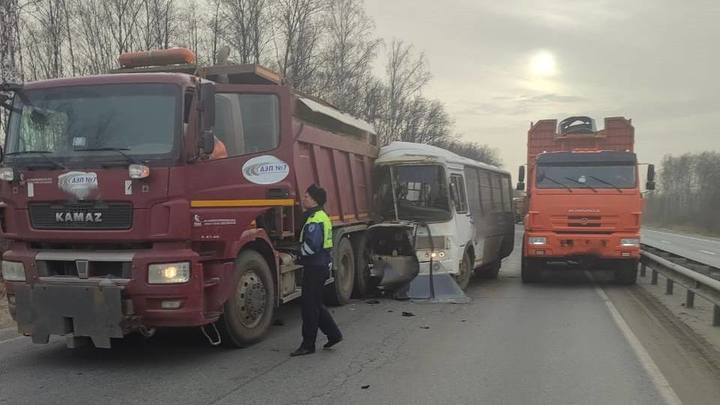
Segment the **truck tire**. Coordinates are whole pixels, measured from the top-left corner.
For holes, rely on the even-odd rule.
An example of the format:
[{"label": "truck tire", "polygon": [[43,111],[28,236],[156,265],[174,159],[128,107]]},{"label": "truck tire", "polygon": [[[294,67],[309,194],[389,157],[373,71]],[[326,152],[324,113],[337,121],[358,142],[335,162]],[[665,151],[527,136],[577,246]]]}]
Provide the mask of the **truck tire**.
[{"label": "truck tire", "polygon": [[464,291],[468,287],[470,279],[472,275],[472,260],[468,251],[465,251],[462,259],[459,265],[459,273],[456,275],[454,277],[459,287]]},{"label": "truck tire", "polygon": [[638,261],[630,261],[632,262],[624,263],[620,264],[618,269],[615,270],[614,275],[614,279],[617,284],[626,285],[631,285],[636,284],[637,280],[637,275]]},{"label": "truck tire", "polygon": [[367,247],[367,236],[365,233],[361,233],[353,240],[353,244],[355,261],[355,282],[354,286],[353,297],[358,298],[366,297],[371,294],[375,287],[375,286],[371,277],[369,264],[370,258],[369,251]]},{"label": "truck tire", "polygon": [[230,347],[244,347],[262,340],[267,333],[274,319],[275,303],[275,292],[274,283],[270,267],[262,255],[252,250],[247,250],[240,253],[235,262],[236,282],[232,293],[224,306],[224,313],[218,322],[219,329],[224,345]]},{"label": "truck tire", "polygon": [[344,237],[339,240],[333,252],[333,269],[332,274],[334,278],[334,282],[327,286],[326,293],[326,302],[332,306],[340,306],[348,303],[351,297],[353,290],[355,278],[355,260],[352,245],[348,238]]},{"label": "truck tire", "polygon": [[542,281],[542,269],[535,264],[529,259],[523,258],[521,264],[521,278],[523,283],[536,283]]}]

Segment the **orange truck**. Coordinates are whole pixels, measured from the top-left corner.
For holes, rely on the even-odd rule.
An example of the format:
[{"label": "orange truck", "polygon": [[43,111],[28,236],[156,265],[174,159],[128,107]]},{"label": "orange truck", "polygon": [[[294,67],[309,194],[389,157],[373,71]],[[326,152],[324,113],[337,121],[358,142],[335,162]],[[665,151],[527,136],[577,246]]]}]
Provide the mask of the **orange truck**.
[{"label": "orange truck", "polygon": [[[637,158],[634,152],[634,128],[630,120],[623,117],[604,118],[605,129],[597,130],[593,118],[579,116],[565,119],[558,124],[557,120],[542,120],[532,124],[528,133],[527,156],[527,211],[525,219],[522,252],[522,281],[528,283],[540,281],[544,270],[576,269],[589,270],[613,270],[616,282],[623,284],[632,284],[636,282],[638,264],[640,256],[640,228],[644,203],[641,191]],[[654,165],[648,165],[646,190],[654,190]],[[518,190],[525,190],[525,166],[520,166]]]}]

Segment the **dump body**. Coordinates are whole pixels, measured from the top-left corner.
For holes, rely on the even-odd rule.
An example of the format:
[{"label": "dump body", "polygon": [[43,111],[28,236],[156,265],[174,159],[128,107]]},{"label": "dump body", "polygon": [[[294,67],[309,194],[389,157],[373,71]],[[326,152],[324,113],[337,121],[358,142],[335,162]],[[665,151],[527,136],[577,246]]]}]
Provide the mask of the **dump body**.
[{"label": "dump body", "polygon": [[595,130],[593,122],[585,117],[578,117],[582,125],[565,128],[566,120],[558,126],[557,120],[543,120],[531,126],[528,135],[528,147],[527,210],[523,243],[524,269],[540,267],[540,263],[561,262],[581,265],[587,269],[604,267],[594,265],[602,262],[613,263],[617,261],[633,263],[639,259],[639,238],[643,201],[640,189],[636,156],[633,152],[634,130],[630,120],[620,117],[606,118],[604,130]]},{"label": "dump body", "polygon": [[[378,153],[371,127],[323,103],[297,94],[260,67],[243,65],[204,69],[199,77],[179,68],[180,73],[140,72],[27,83],[14,102],[21,112],[11,116],[4,167],[15,173],[11,181],[0,181],[1,237],[11,242],[2,259],[24,270],[25,280],[6,280],[12,313],[22,334],[31,335],[36,343],[46,343],[50,334],[92,338],[96,346],[109,347],[109,338],[159,327],[203,326],[220,321],[220,331],[237,346],[260,340],[270,326],[274,306],[300,296],[302,268],[293,263],[302,222],[301,196],[310,184],[316,183],[328,190],[327,210],[333,221],[336,245],[362,237],[368,223],[372,164]],[[331,295],[342,304],[353,290],[354,268],[335,269]],[[225,144],[229,156],[210,160],[202,144],[210,134]],[[64,102],[77,105],[73,117],[54,99],[76,94]],[[57,122],[51,141],[43,138],[48,122]],[[36,142],[49,153],[33,153],[26,143]],[[142,111],[157,104],[162,116]],[[102,123],[95,122],[102,112],[109,114]],[[31,110],[46,116],[37,121]],[[129,103],[109,105],[126,97]]]}]

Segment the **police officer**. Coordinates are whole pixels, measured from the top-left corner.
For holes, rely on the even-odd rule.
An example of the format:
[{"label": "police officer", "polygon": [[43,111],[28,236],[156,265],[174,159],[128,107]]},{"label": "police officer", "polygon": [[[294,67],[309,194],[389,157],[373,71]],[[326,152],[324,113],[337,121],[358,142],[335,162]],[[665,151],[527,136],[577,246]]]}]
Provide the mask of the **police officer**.
[{"label": "police officer", "polygon": [[329,348],[342,341],[342,334],[329,312],[323,305],[323,292],[325,281],[328,279],[331,265],[332,233],[332,225],[330,219],[323,208],[327,198],[325,190],[313,184],[306,191],[303,200],[305,223],[301,232],[300,243],[300,264],[304,265],[302,285],[302,343],[298,349],[291,353],[291,356],[300,356],[314,353],[318,327],[326,335],[328,340],[323,348]]}]

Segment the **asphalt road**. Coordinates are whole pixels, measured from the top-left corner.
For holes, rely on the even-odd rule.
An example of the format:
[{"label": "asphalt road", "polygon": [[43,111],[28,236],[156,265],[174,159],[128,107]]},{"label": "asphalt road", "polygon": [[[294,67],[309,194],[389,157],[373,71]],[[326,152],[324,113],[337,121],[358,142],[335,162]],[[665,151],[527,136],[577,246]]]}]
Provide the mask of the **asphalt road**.
[{"label": "asphalt road", "polygon": [[[638,344],[618,324],[611,296],[627,297],[629,291],[640,287],[609,287],[608,296],[582,273],[554,275],[539,285],[522,285],[519,278],[519,256],[517,252],[504,263],[499,280],[473,282],[469,288],[470,304],[419,304],[381,300],[378,305],[361,301],[333,310],[346,339],[334,349],[299,358],[287,356],[300,342],[299,307],[291,304],[280,311],[286,324],[274,327],[268,339],[242,351],[209,347],[196,329],[161,334],[146,342],[124,342],[109,351],[89,348],[68,350],[60,339],[45,345],[32,345],[25,337],[0,342],[0,403],[15,404],[116,404],[364,404],[661,404],[669,389],[663,386],[662,373],[648,365],[648,353],[638,353]],[[666,349],[664,332],[647,329],[642,336]],[[415,314],[411,317],[401,316],[402,310]],[[650,319],[639,311],[638,319]]]},{"label": "asphalt road", "polygon": [[642,243],[706,264],[720,268],[720,239],[716,239],[698,236],[681,234],[649,229],[642,229]]}]

